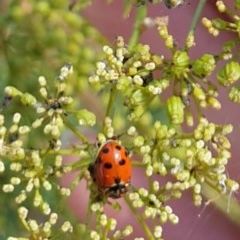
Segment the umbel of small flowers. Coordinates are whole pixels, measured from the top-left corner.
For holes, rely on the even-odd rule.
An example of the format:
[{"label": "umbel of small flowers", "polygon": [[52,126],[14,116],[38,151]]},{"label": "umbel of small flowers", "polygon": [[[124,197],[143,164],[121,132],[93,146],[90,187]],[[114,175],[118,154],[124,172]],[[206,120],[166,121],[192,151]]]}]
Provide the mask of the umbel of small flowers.
[{"label": "umbel of small flowers", "polygon": [[166,47],[172,51],[172,59],[165,59],[162,55],[152,54],[149,45],[138,44],[130,50],[122,37],[118,37],[116,43],[116,50],[108,46],[103,46],[103,51],[105,55],[105,59],[97,63],[96,68],[96,72],[89,79],[90,84],[98,90],[102,89],[108,86],[112,86],[112,96],[115,92],[122,93],[124,104],[129,111],[128,118],[131,121],[138,121],[154,100],[159,99],[164,90],[173,84],[174,88],[174,94],[168,101],[167,106],[170,111],[177,114],[169,114],[172,118],[174,124],[178,124],[183,122],[185,117],[187,121],[188,125],[193,125],[193,119],[190,107],[190,98],[194,99],[193,103],[197,108],[202,108],[211,107],[216,109],[220,109],[221,105],[218,99],[218,92],[216,86],[210,81],[206,79],[214,70],[216,66],[216,57],[210,54],[206,54],[195,60],[191,60],[188,51],[194,44],[194,36],[190,35],[187,40],[187,48],[183,50],[175,49],[174,38],[168,32],[167,26],[163,25],[159,25],[158,30],[160,37],[165,41]]},{"label": "umbel of small flowers", "polygon": [[[132,48],[128,48],[122,37],[117,37],[116,48],[104,46],[105,60],[97,63],[96,72],[88,80],[96,90],[109,90],[109,100],[102,130],[98,135],[98,141],[101,143],[114,136],[115,130],[113,125],[114,119],[110,117],[118,92],[121,101],[117,109],[127,108],[127,115],[124,127],[130,126],[124,133],[131,150],[140,157],[141,161],[133,161],[133,166],[143,167],[148,183],[148,188],[141,187],[130,192],[124,198],[129,207],[150,239],[162,239],[162,224],[168,221],[177,224],[179,219],[168,204],[168,200],[181,197],[184,191],[191,189],[193,193],[194,205],[200,205],[202,201],[202,186],[206,183],[222,194],[226,195],[237,191],[239,187],[238,183],[228,177],[225,168],[231,155],[230,150],[230,143],[226,136],[232,131],[232,125],[217,125],[210,122],[204,117],[199,117],[197,126],[192,133],[184,133],[180,126],[185,120],[189,126],[193,125],[193,118],[191,114],[190,100],[194,99],[194,104],[200,112],[201,108],[211,107],[217,109],[221,107],[216,86],[207,79],[215,69],[218,58],[210,54],[206,54],[192,61],[187,51],[194,45],[194,37],[189,35],[185,50],[175,49],[174,39],[168,32],[167,27],[160,25],[158,31],[160,36],[172,53],[172,59],[165,59],[162,55],[152,54],[149,46],[140,44]],[[87,169],[88,164],[93,161],[95,149],[83,134],[75,128],[69,119],[70,115],[76,119],[79,125],[87,125],[91,127],[97,122],[94,114],[86,109],[75,111],[72,107],[73,98],[66,94],[67,84],[66,79],[72,71],[72,64],[66,64],[61,70],[60,74],[53,82],[54,92],[50,90],[47,79],[41,75],[39,79],[39,99],[28,92],[24,93],[12,86],[6,86],[5,91],[4,108],[12,101],[17,101],[35,111],[35,118],[30,125],[21,125],[21,119],[25,117],[20,110],[12,116],[12,125],[7,127],[4,115],[0,114],[0,170],[2,174],[6,174],[7,181],[2,185],[2,189],[5,194],[16,193],[15,201],[18,206],[18,215],[31,238],[50,238],[53,232],[72,232],[73,228],[68,220],[57,224],[58,217],[56,212],[46,198],[44,193],[57,189],[61,195],[69,196],[71,190],[59,187],[54,179],[60,177],[67,172],[80,169],[80,173],[76,183],[84,177],[87,182],[87,186],[91,191],[88,212],[89,216],[95,215],[96,226],[93,230],[87,222],[85,234],[90,233],[91,239],[100,239],[103,235],[107,236],[109,232],[118,240],[130,234],[133,230],[131,226],[126,226],[123,230],[116,229],[116,219],[108,218],[104,211],[104,201],[98,201],[93,197],[96,189]],[[75,149],[81,161],[68,165],[62,165],[62,155],[74,153],[62,148],[61,136],[64,126],[72,131],[81,141],[81,147]],[[169,124],[162,124],[158,115],[154,116],[153,112],[159,110],[161,93],[171,85],[175,86],[172,94],[166,102]],[[49,144],[45,149],[37,148],[27,148],[25,140],[34,130],[42,128],[42,138],[49,140]],[[224,87],[236,81],[236,76],[231,74],[236,64],[229,64],[219,75],[229,76],[225,82],[220,82]],[[33,207],[37,209],[46,217],[46,221],[40,223],[29,215],[30,209],[27,205],[29,198]],[[175,179],[162,185],[152,177],[157,176],[161,179],[169,174]],[[154,225],[154,232],[148,225],[144,219],[149,219]],[[117,209],[121,207],[117,202],[113,202],[112,206]],[[144,114],[148,116],[147,120],[141,121]],[[147,134],[142,127],[148,128]],[[61,223],[61,229],[55,229]]]},{"label": "umbel of small flowers", "polygon": [[[129,48],[122,37],[117,37],[116,48],[108,46],[103,47],[105,58],[96,64],[96,72],[89,78],[89,82],[98,90],[111,88],[109,108],[113,107],[116,94],[121,95],[121,102],[117,105],[120,110],[122,102],[128,112],[127,122],[132,125],[126,133],[131,137],[129,144],[135,153],[141,156],[141,162],[132,162],[139,167],[143,166],[148,179],[149,189],[140,188],[124,198],[132,210],[136,215],[138,209],[143,209],[144,214],[139,214],[143,219],[148,218],[152,219],[154,226],[172,219],[173,224],[178,222],[178,218],[166,204],[169,199],[181,197],[184,191],[192,188],[194,204],[198,206],[202,203],[203,187],[206,183],[221,194],[229,195],[239,190],[239,183],[229,178],[226,172],[226,166],[231,156],[230,147],[231,145],[226,135],[232,132],[232,124],[220,125],[209,122],[200,112],[201,108],[211,107],[217,110],[221,108],[221,104],[217,98],[218,94],[216,85],[207,78],[212,74],[221,55],[217,57],[207,53],[192,61],[187,51],[194,45],[194,36],[189,34],[185,50],[175,49],[174,38],[169,34],[166,26],[158,26],[159,35],[165,40],[166,45],[172,52],[172,58],[168,59],[152,53],[148,45],[137,44],[134,48]],[[173,95],[168,98],[166,105],[170,127],[164,124],[153,116],[154,107],[153,100],[158,101],[160,107],[160,96],[165,89],[173,85],[174,89]],[[185,133],[180,127],[184,120],[190,126],[194,125],[191,113],[191,98],[199,113],[198,124],[192,133]],[[225,82],[231,83],[231,74],[236,74],[234,82],[238,77],[239,70],[236,72],[232,69],[238,69],[239,64],[233,66],[229,66],[230,70],[220,70],[218,75],[225,74]],[[175,179],[161,186],[151,178],[157,175],[163,177],[170,173]],[[104,129],[106,138],[113,136],[113,126],[105,124]],[[150,237],[154,238],[148,227],[142,223],[143,227]],[[146,121],[141,121],[145,115],[149,116]],[[141,127],[148,128],[147,134]],[[104,123],[112,123],[106,118]],[[225,88],[229,84],[222,84]],[[159,230],[157,236],[161,236]]]},{"label": "umbel of small flowers", "polygon": [[[72,73],[72,68],[71,64],[66,64],[61,69],[60,74],[54,81],[54,91],[49,92],[47,80],[42,76],[38,78],[40,98],[39,99],[27,92],[24,93],[12,86],[5,87],[5,97],[2,112],[0,115],[0,171],[5,180],[1,183],[1,187],[3,194],[7,194],[14,199],[19,217],[30,239],[47,239],[53,236],[52,234],[68,234],[72,232],[73,228],[68,220],[65,221],[59,218],[55,206],[50,203],[48,196],[52,191],[66,199],[70,194],[72,190],[60,186],[56,179],[59,179],[64,174],[72,170],[71,166],[63,165],[63,159],[61,145],[61,134],[64,124],[71,126],[67,121],[67,116],[71,111],[72,97],[66,95],[65,90],[67,85],[66,80],[68,75]],[[15,101],[35,111],[35,118],[30,125],[21,125],[21,120],[27,116],[20,110],[13,114],[11,124],[5,122],[5,112],[7,115],[8,106]],[[80,124],[93,124],[95,120],[92,114],[86,110],[76,111],[76,116]],[[34,148],[28,146],[30,135],[34,135],[36,128],[43,128],[41,137],[42,141],[40,145],[36,144]],[[47,221],[41,221],[33,219],[30,213],[34,208]],[[78,134],[83,142],[85,140],[79,132]],[[8,237],[8,240],[19,239],[14,237]],[[44,142],[49,143],[44,147]],[[69,154],[72,152],[65,151]]]}]

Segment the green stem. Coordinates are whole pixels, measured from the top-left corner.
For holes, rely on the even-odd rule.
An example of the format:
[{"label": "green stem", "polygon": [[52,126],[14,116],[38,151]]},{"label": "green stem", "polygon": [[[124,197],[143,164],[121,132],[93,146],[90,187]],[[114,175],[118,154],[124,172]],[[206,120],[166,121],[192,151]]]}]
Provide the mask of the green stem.
[{"label": "green stem", "polygon": [[106,112],[105,117],[109,117],[111,116],[111,112],[113,105],[115,101],[114,101],[116,98],[116,91],[117,93],[116,85],[113,85],[113,87],[111,91],[110,97],[108,103],[107,109]]},{"label": "green stem", "polygon": [[202,187],[203,195],[207,197],[207,199],[210,199],[224,214],[236,224],[240,225],[240,206],[237,200],[229,193],[229,195],[223,194],[219,194],[214,188],[214,187],[207,183],[206,183],[202,185]]},{"label": "green stem", "polygon": [[[83,239],[88,239],[89,235],[90,235],[91,227],[91,215],[92,217],[91,206],[90,202],[89,200],[87,211],[86,223],[86,227],[85,238]],[[90,194],[90,200],[91,198],[91,192]]]},{"label": "green stem", "polygon": [[24,227],[25,227],[28,232],[32,231],[31,230],[26,220],[27,219],[20,218],[21,221]]},{"label": "green stem", "polygon": [[197,23],[198,23],[200,16],[202,12],[202,10],[206,2],[206,0],[200,0],[198,4],[197,8],[194,15],[192,23],[190,27],[189,33],[191,33],[195,31]]},{"label": "green stem", "polygon": [[152,233],[151,231],[144,220],[133,206],[130,200],[126,197],[124,197],[125,200],[131,210],[138,221],[140,225],[146,234],[148,240],[155,240],[155,238]]},{"label": "green stem", "polygon": [[72,182],[70,188],[71,192],[72,191],[78,186],[80,181],[83,177],[83,172],[80,172],[75,178]]},{"label": "green stem", "polygon": [[103,231],[103,237],[102,235],[103,239],[109,239],[107,238],[108,234],[109,230],[110,230],[110,226],[109,222],[108,222],[104,230]]},{"label": "green stem", "polygon": [[[59,155],[70,156],[68,155],[75,156],[79,156],[79,149],[62,149],[55,151],[57,150],[46,149],[48,150],[44,149],[42,150],[40,150],[40,154],[46,154],[46,153],[50,155]],[[29,152],[31,151],[30,149]]]},{"label": "green stem", "polygon": [[128,43],[128,47],[131,51],[139,42],[139,39],[141,34],[143,30],[143,21],[144,19],[147,15],[147,7],[145,6],[139,6],[137,9],[135,20],[134,26],[131,37],[130,38]]},{"label": "green stem", "polygon": [[83,161],[83,159],[80,160],[82,161],[78,161],[71,163],[70,163],[67,165],[72,167],[71,168],[75,171],[83,169],[84,167],[88,167],[91,162],[92,164],[92,161]]},{"label": "green stem", "polygon": [[145,167],[143,166],[147,165],[142,162],[136,161],[132,161],[132,165],[135,167]]},{"label": "green stem", "polygon": [[188,34],[188,36],[191,35],[193,35],[195,30],[201,14],[204,6],[206,2],[206,0],[200,0],[199,2],[193,18]]}]

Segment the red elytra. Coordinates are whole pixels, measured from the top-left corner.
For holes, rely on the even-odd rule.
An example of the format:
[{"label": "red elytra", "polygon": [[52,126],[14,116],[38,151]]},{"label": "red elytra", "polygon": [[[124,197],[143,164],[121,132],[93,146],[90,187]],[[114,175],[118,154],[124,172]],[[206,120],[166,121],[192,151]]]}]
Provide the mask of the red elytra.
[{"label": "red elytra", "polygon": [[131,161],[127,149],[115,140],[108,140],[101,146],[96,158],[93,168],[93,176],[95,180],[99,190],[105,195],[112,198],[120,198],[123,194],[127,192],[129,187],[131,183],[131,178],[132,170]]}]

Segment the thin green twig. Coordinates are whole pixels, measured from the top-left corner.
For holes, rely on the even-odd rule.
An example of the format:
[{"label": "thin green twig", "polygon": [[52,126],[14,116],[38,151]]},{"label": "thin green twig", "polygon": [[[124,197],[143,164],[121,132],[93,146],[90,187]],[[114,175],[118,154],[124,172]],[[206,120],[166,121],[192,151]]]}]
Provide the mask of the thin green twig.
[{"label": "thin green twig", "polygon": [[206,0],[200,0],[197,7],[192,21],[188,34],[188,36],[193,35],[194,33],[198,22],[204,6],[206,2]]},{"label": "thin green twig", "polygon": [[91,205],[89,202],[87,210],[86,225],[85,239],[87,239],[87,237],[89,237],[91,229],[91,223],[90,225],[91,221],[91,218],[92,214],[91,209]]},{"label": "thin green twig", "polygon": [[113,87],[110,94],[110,98],[109,99],[107,108],[105,116],[106,117],[108,116],[109,117],[111,116],[111,112],[113,107],[113,105],[115,101],[114,101],[116,98],[116,92],[117,88],[116,90],[116,85],[113,85]]},{"label": "thin green twig", "polygon": [[139,6],[137,9],[134,25],[133,31],[128,43],[128,47],[130,50],[134,48],[139,42],[139,39],[142,32],[144,28],[143,27],[143,21],[144,19],[147,15],[147,7],[145,6]]},{"label": "thin green twig", "polygon": [[136,210],[133,206],[129,199],[126,197],[124,197],[125,200],[131,210],[138,221],[140,225],[144,231],[147,237],[147,239],[151,240],[155,240],[155,238],[152,233],[151,231],[144,220]]},{"label": "thin green twig", "polygon": [[77,161],[72,163],[69,163],[68,166],[69,166],[73,169],[75,170],[73,171],[82,170],[84,168],[89,166],[89,165],[92,161],[91,159],[84,161],[86,159],[81,159],[81,161]]},{"label": "thin green twig", "polygon": [[193,18],[189,31],[189,34],[195,31],[196,27],[198,22],[204,6],[206,2],[206,0],[200,0],[199,2]]}]

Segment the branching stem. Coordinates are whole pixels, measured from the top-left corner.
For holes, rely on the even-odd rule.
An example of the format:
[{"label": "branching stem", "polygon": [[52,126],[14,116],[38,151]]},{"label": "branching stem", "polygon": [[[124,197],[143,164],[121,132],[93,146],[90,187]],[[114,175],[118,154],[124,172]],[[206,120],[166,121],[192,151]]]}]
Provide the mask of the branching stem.
[{"label": "branching stem", "polygon": [[144,6],[139,6],[137,9],[136,16],[133,29],[132,34],[129,40],[128,44],[128,48],[131,50],[139,43],[139,39],[143,29],[143,21],[144,19],[147,15],[147,8]]}]

